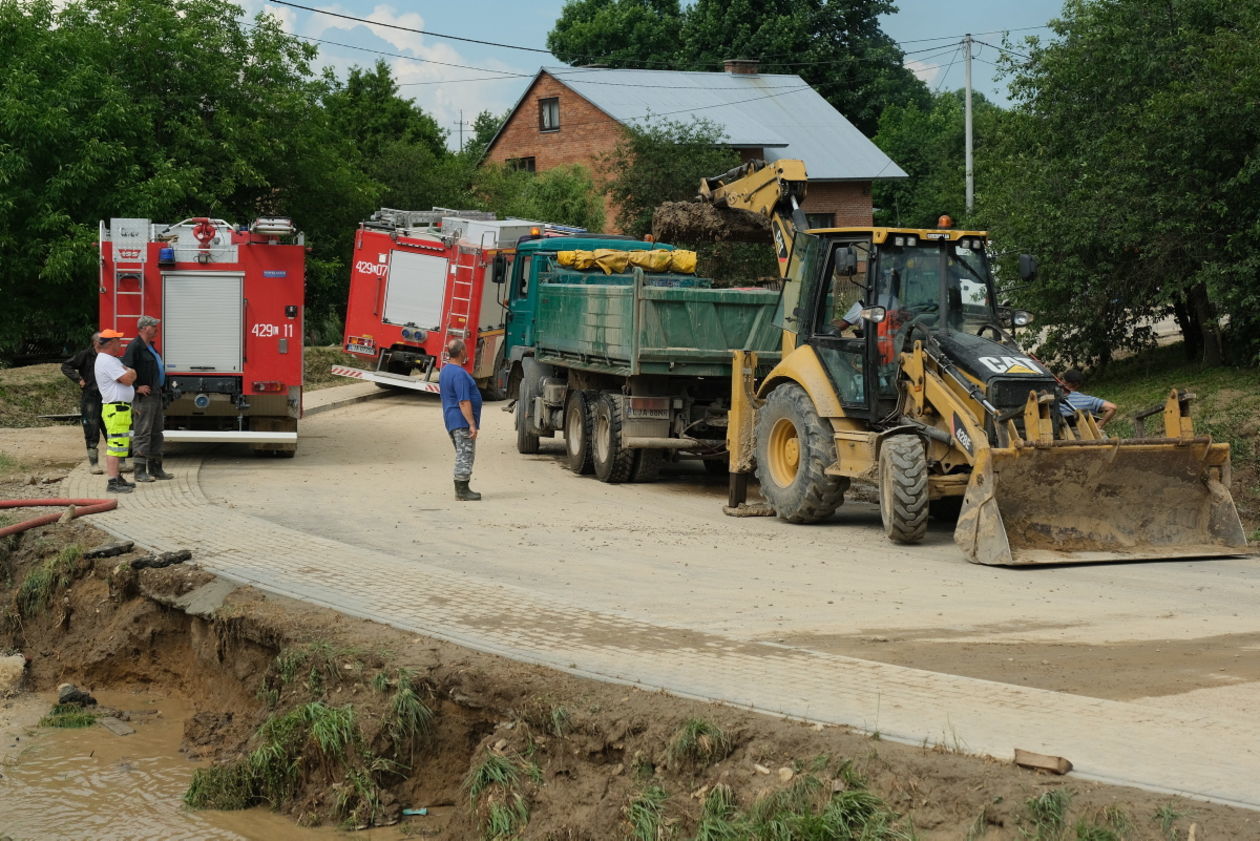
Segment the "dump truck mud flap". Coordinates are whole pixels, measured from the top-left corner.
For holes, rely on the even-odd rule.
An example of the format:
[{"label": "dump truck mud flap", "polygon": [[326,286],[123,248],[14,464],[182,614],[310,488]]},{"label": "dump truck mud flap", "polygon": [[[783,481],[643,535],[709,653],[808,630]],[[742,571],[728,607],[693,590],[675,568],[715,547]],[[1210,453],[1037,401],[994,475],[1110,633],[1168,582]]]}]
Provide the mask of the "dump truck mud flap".
[{"label": "dump truck mud flap", "polygon": [[1167,439],[1079,441],[979,450],[955,532],[955,541],[973,563],[996,565],[1030,565],[1249,555],[1243,529],[1229,490],[1229,447],[1203,438],[1188,440]]}]

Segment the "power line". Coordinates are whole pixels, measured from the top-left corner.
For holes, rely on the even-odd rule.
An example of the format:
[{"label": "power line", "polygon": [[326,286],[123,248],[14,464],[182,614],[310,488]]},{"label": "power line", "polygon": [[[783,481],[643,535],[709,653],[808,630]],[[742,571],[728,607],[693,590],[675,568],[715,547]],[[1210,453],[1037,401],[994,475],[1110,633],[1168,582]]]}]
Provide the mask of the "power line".
[{"label": "power line", "polygon": [[944,73],[943,72],[934,93],[939,93],[944,84],[950,70],[957,59],[958,54],[961,52],[961,46],[956,49],[952,58]]}]

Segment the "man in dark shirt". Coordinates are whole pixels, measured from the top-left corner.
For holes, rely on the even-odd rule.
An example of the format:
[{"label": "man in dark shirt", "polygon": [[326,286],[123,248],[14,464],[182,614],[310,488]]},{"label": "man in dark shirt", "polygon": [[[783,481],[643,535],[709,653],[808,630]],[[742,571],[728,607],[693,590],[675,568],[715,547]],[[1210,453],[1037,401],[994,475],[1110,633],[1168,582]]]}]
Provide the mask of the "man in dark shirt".
[{"label": "man in dark shirt", "polygon": [[135,458],[135,482],[150,482],[160,479],[174,479],[173,475],[165,472],[162,467],[163,449],[164,407],[163,392],[166,378],[163,360],[154,345],[159,331],[160,320],[152,316],[143,315],[137,321],[137,336],[128,344],[122,363],[137,372],[135,383],[135,396],[132,404],[133,426],[132,452]]},{"label": "man in dark shirt", "polygon": [[61,364],[61,372],[80,388],[80,412],[90,472],[99,476],[104,472],[99,463],[98,445],[104,425],[101,417],[102,401],[94,371],[100,333],[95,332],[89,345]]}]

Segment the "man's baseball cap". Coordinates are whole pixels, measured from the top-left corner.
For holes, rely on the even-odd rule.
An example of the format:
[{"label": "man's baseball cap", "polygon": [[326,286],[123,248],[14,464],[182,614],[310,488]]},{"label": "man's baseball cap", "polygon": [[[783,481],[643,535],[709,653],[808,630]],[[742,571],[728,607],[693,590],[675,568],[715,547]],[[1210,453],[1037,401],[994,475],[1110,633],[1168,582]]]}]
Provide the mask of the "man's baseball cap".
[{"label": "man's baseball cap", "polygon": [[110,340],[124,337],[123,332],[107,329],[101,331],[98,340],[102,344]]}]

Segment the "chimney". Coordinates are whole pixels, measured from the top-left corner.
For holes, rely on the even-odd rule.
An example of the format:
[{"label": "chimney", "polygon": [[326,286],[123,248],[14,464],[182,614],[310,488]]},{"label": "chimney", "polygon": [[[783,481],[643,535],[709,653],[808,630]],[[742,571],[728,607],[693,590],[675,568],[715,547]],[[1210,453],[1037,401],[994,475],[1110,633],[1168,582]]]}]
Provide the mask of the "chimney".
[{"label": "chimney", "polygon": [[759,68],[757,60],[741,59],[728,59],[724,61],[724,71],[729,74],[740,75],[757,75]]}]

